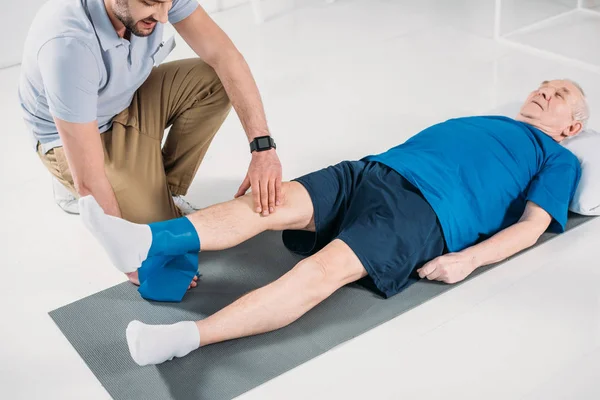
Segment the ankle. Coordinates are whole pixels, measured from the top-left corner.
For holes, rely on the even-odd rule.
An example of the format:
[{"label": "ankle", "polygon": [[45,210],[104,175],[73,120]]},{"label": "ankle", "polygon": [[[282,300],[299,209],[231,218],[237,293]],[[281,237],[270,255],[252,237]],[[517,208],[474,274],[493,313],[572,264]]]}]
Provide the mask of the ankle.
[{"label": "ankle", "polygon": [[215,335],[211,332],[210,323],[211,317],[201,320],[195,322],[197,328],[199,333],[200,341],[199,347],[204,347],[218,342],[220,341],[215,339]]},{"label": "ankle", "polygon": [[149,224],[152,234],[152,244],[149,251],[148,256],[177,255],[182,255],[187,253],[200,251],[200,239],[192,222],[186,217],[180,217],[180,218],[159,222]]}]

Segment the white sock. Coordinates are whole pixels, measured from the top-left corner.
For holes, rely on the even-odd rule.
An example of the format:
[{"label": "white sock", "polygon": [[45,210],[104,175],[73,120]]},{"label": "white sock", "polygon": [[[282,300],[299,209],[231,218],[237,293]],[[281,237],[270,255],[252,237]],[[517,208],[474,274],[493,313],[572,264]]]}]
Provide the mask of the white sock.
[{"label": "white sock", "polygon": [[130,353],[133,359],[138,365],[143,366],[153,364],[159,364],[175,357],[183,357],[200,346],[200,335],[195,322],[191,321],[186,321],[180,322],[170,325],[148,325],[136,320],[130,322],[126,330],[126,337]]},{"label": "white sock", "polygon": [[146,225],[132,223],[123,219],[105,214],[103,210],[92,196],[88,195],[79,199],[79,209],[84,224],[92,233],[105,249],[110,259],[117,269],[126,273],[135,271],[140,267],[142,262],[146,259],[152,243],[152,233],[150,227]]}]

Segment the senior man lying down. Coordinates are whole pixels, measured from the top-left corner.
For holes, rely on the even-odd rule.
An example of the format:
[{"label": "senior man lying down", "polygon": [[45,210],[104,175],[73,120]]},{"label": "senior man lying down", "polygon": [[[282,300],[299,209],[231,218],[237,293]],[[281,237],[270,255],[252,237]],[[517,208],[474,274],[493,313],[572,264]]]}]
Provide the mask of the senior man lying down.
[{"label": "senior man lying down", "polygon": [[292,251],[308,256],[279,279],[248,294],[204,320],[180,322],[172,325],[149,325],[133,320],[125,330],[131,356],[140,365],[155,364],[183,356],[200,347],[223,341],[272,331],[292,323],[344,285],[359,280],[385,297],[393,296],[407,286],[411,274],[448,283],[461,281],[478,267],[502,260],[534,244],[544,231],[563,232],[569,204],[577,187],[581,171],[577,158],[558,143],[581,132],[589,115],[585,95],[579,86],[567,79],[544,82],[530,94],[515,119],[497,116],[484,116],[453,119],[430,127],[386,152],[357,161],[347,161],[307,175],[285,184],[285,203],[270,216],[264,218],[254,210],[250,195],[204,209],[186,217],[148,225],[135,224],[105,214],[93,197],[79,199],[83,222],[105,248],[116,267],[124,272],[132,272],[147,263],[187,254],[230,248],[266,230],[283,230],[283,242]]}]

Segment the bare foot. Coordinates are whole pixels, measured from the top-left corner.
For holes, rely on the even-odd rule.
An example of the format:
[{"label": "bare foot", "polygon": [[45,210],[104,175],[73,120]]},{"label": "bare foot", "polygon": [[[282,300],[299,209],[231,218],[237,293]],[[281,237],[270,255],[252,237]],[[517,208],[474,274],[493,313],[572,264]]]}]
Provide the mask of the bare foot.
[{"label": "bare foot", "polygon": [[138,276],[138,272],[136,269],[136,271],[128,273],[125,273],[128,278],[130,282],[137,286],[141,285],[140,284]]},{"label": "bare foot", "polygon": [[[141,285],[140,284],[138,275],[138,271],[135,271],[130,273],[126,273],[126,275],[131,283],[132,283],[137,286]],[[199,277],[195,276],[194,277],[188,289],[196,287],[198,278]]]}]

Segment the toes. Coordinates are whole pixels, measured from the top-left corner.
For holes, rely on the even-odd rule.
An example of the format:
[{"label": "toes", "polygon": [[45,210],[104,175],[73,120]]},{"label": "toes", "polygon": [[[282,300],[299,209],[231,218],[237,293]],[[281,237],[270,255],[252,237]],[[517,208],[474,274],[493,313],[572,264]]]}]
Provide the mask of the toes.
[{"label": "toes", "polygon": [[188,285],[188,290],[192,288],[198,287],[196,286],[198,285],[195,279],[194,282],[193,280],[189,286]]},{"label": "toes", "polygon": [[138,271],[136,270],[137,271],[126,273],[125,273],[128,278],[130,282],[137,286],[141,285],[140,284]]},{"label": "toes", "polygon": [[141,322],[136,320],[132,320],[128,325],[126,329],[126,338],[131,357],[138,365],[142,366],[146,364],[141,358],[139,335],[140,329],[144,326]]}]

